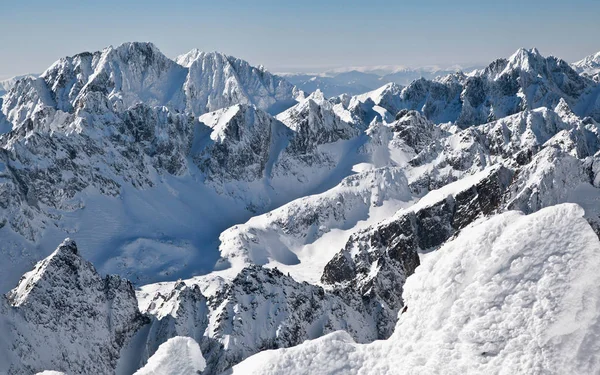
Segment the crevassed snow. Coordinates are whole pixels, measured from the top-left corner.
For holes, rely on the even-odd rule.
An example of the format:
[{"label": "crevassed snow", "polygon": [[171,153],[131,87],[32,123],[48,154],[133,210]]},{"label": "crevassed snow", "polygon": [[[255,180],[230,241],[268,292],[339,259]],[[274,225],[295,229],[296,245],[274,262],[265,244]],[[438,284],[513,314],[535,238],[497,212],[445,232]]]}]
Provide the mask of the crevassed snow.
[{"label": "crevassed snow", "polygon": [[263,352],[249,358],[232,369],[231,374],[475,374],[591,374],[600,372],[600,345],[597,338],[600,333],[600,274],[596,271],[600,265],[600,241],[583,217],[584,211],[576,204],[563,204],[543,209],[528,216],[512,211],[478,222],[463,230],[458,237],[444,245],[441,249],[426,256],[414,275],[408,278],[403,292],[407,308],[401,315],[395,331],[390,339],[363,345],[355,344],[345,332],[337,332],[292,348]]},{"label": "crevassed snow", "polygon": [[161,345],[152,357],[150,357],[146,365],[135,373],[135,375],[164,375],[169,374],[192,375],[200,373],[206,367],[206,363],[203,357],[198,343],[191,338],[178,336],[170,339]]}]

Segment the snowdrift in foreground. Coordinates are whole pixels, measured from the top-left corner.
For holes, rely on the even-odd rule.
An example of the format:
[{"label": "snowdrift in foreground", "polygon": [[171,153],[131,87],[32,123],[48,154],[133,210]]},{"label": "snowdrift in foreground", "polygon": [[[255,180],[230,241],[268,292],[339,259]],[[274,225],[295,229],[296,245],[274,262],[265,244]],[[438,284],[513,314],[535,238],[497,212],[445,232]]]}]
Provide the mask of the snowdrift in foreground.
[{"label": "snowdrift in foreground", "polygon": [[600,369],[600,345],[597,340],[600,330],[600,273],[600,241],[583,217],[583,208],[573,204],[563,204],[543,209],[527,216],[513,210],[470,226],[439,250],[425,256],[415,274],[407,279],[404,292],[407,309],[400,317],[395,332],[390,339],[363,345],[354,343],[347,333],[337,332],[292,348],[262,352],[235,366],[230,374],[387,374],[391,373],[410,374],[533,374],[598,373]]},{"label": "snowdrift in foreground", "polygon": [[178,336],[170,339],[161,345],[156,352],[148,361],[146,365],[133,375],[151,375],[174,374],[197,374],[204,370],[206,363],[202,355],[201,350],[197,342],[191,338]]}]

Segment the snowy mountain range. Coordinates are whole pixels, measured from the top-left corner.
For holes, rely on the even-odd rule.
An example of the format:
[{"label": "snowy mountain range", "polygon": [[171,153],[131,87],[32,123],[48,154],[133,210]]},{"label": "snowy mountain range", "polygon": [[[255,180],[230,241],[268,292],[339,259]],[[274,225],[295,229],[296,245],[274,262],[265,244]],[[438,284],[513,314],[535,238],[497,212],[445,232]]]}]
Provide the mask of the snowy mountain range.
[{"label": "snowy mountain range", "polygon": [[344,69],[336,69],[314,74],[306,73],[280,73],[284,78],[305,92],[310,93],[320,89],[327,97],[337,96],[343,94],[355,95],[370,91],[389,83],[395,83],[401,86],[406,86],[418,78],[432,79],[459,72],[471,72],[479,68],[478,66],[468,67],[454,66],[446,68],[435,66],[428,66],[417,68],[413,68],[402,66],[377,66],[375,67],[356,67]]},{"label": "snowy mountain range", "polygon": [[[572,64],[524,48],[467,74],[460,72],[398,84],[394,81],[357,92],[325,93],[318,82],[308,90],[232,56],[195,50],[171,60],[150,43],[129,43],[60,59],[39,76],[22,77],[9,84],[2,101],[0,148],[0,264],[0,374],[34,374],[46,370],[74,374],[156,374],[172,372],[213,374],[414,373],[600,373],[597,271],[600,258],[600,84],[593,70],[594,57]],[[349,71],[342,76],[348,87],[359,87],[357,82],[378,81],[371,73]]]},{"label": "snowy mountain range", "polygon": [[598,53],[588,56],[583,59],[572,64],[574,68],[578,73],[583,74],[590,76],[597,76],[600,71],[600,51]]}]

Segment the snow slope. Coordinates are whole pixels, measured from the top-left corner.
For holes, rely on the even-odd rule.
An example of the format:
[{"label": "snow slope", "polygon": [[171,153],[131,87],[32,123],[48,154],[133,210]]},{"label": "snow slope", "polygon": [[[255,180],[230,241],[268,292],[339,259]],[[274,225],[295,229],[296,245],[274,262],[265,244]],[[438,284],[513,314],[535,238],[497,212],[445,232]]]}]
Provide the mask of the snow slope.
[{"label": "snow slope", "polygon": [[438,251],[424,257],[423,263],[407,281],[404,294],[407,308],[401,315],[394,334],[390,339],[365,345],[354,344],[347,334],[338,332],[293,348],[263,352],[235,366],[230,374],[330,374],[334,373],[361,374],[418,373],[470,374],[491,373],[505,374],[538,373],[558,374],[571,373],[597,373],[600,369],[597,335],[600,329],[600,294],[597,288],[600,278],[596,270],[600,265],[600,242],[583,217],[583,209],[571,203],[544,209],[528,216],[515,212],[508,212],[472,225]]},{"label": "snow slope", "polygon": [[173,337],[161,345],[156,352],[148,361],[144,367],[135,372],[135,375],[154,375],[173,374],[190,375],[199,373],[204,370],[206,364],[199,346],[193,339],[186,337]]},{"label": "snow slope", "polygon": [[398,168],[382,168],[364,172],[348,177],[335,187],[323,193],[298,199],[265,214],[254,217],[247,222],[230,228],[221,234],[219,250],[222,258],[232,264],[233,268],[241,268],[245,265],[254,264],[278,268],[293,275],[295,279],[318,284],[325,264],[329,261],[335,252],[343,246],[350,234],[360,228],[377,222],[403,206],[407,206],[412,199],[405,177]]}]

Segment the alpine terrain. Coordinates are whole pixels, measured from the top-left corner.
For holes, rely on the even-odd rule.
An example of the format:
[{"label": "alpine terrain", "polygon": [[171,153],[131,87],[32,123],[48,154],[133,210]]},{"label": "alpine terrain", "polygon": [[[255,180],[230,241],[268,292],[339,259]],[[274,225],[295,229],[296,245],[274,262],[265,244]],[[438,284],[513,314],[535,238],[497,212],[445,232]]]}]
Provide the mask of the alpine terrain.
[{"label": "alpine terrain", "polygon": [[42,73],[0,82],[0,374],[457,374],[600,374],[600,52],[572,64],[534,49],[523,49],[475,70],[397,69],[385,73],[357,69],[317,76],[279,75],[226,54],[193,50],[172,60],[151,43],[134,42],[59,59]]}]

